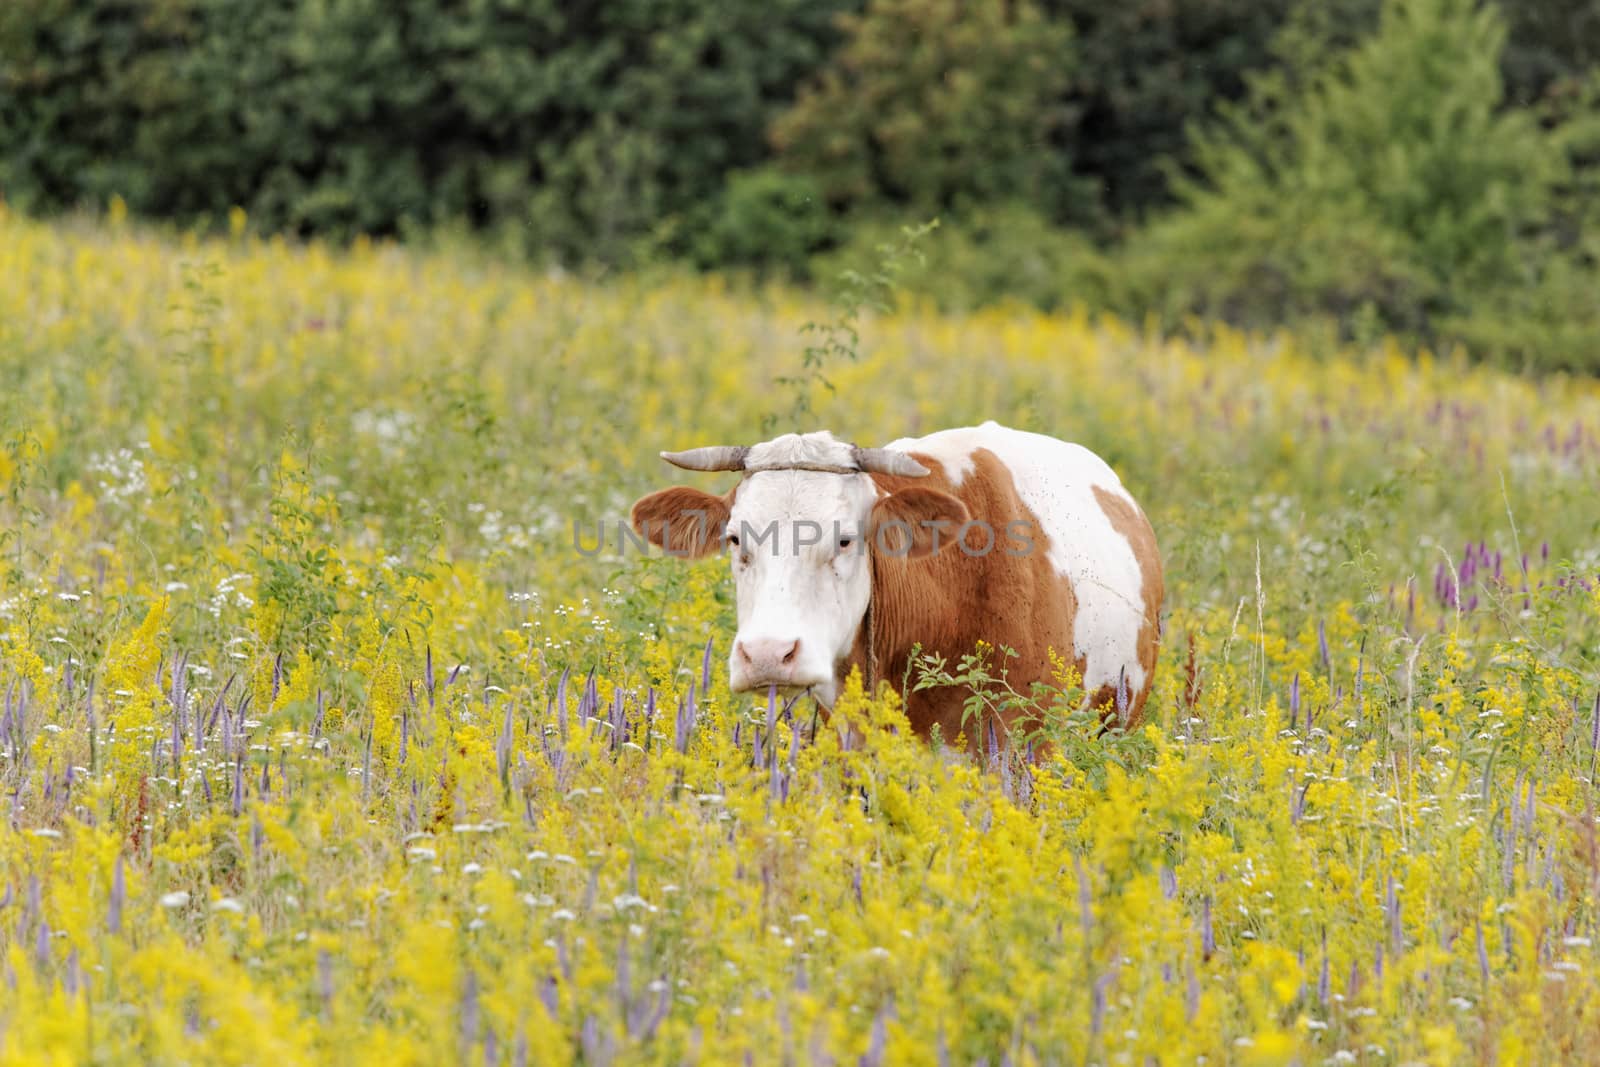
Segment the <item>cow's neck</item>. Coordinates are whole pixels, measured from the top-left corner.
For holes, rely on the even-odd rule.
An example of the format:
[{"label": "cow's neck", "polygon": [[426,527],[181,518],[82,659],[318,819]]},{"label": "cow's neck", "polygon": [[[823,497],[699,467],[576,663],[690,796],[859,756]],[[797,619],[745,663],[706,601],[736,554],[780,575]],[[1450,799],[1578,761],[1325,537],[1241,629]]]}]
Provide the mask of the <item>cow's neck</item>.
[{"label": "cow's neck", "polygon": [[970,691],[960,686],[914,689],[912,650],[918,647],[952,662],[971,651],[972,643],[961,605],[978,603],[973,588],[972,560],[941,558],[913,561],[882,557],[872,559],[869,605],[856,632],[851,652],[839,671],[840,687],[852,668],[858,668],[869,694],[885,680],[901,695],[905,715],[915,731],[924,735],[937,724],[946,739],[953,739],[963,730],[964,702]]}]

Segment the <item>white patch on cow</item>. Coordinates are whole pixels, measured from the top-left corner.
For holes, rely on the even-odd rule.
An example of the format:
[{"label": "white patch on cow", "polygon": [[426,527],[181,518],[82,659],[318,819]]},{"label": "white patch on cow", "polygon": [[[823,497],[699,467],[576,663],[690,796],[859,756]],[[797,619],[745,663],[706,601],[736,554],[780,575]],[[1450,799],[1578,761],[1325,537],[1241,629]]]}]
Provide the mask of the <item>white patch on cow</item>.
[{"label": "white patch on cow", "polygon": [[974,468],[973,452],[987,448],[1009,469],[1020,497],[1037,518],[1050,542],[1048,558],[1056,571],[1071,582],[1078,601],[1073,633],[1077,655],[1085,659],[1083,686],[1090,694],[1103,685],[1117,686],[1125,670],[1128,692],[1138,693],[1146,678],[1138,657],[1138,636],[1144,620],[1143,575],[1131,544],[1114,527],[1093,493],[1096,487],[1131,501],[1112,468],[1085,447],[1038,434],[1010,429],[991,421],[981,426],[940,431],[922,438],[894,440],[888,448],[924,454],[940,461],[952,483],[959,484]]},{"label": "white patch on cow", "polygon": [[903,438],[884,446],[890,450],[915,451],[925,454],[939,461],[952,488],[958,488],[974,468],[973,453],[980,448],[989,447],[986,436],[992,429],[1004,429],[991,420],[979,427],[968,427],[945,430],[920,438]]},{"label": "white patch on cow", "polygon": [[[735,582],[739,629],[730,653],[730,685],[736,692],[770,686],[811,689],[823,706],[831,706],[836,695],[836,665],[848,656],[871,594],[869,569],[859,534],[877,497],[876,487],[868,475],[775,469],[793,463],[850,466],[850,447],[823,433],[786,436],[752,447],[746,462],[758,472],[747,475],[736,491],[727,531],[741,543],[728,545]],[[792,661],[784,662],[781,654],[794,641],[800,642]],[[840,550],[840,537],[851,538],[850,548]]]},{"label": "white patch on cow", "polygon": [[850,444],[838,441],[830,432],[822,431],[802,435],[790,434],[751,447],[745,459],[745,471],[755,472],[792,467],[797,465],[853,467],[854,463]]}]

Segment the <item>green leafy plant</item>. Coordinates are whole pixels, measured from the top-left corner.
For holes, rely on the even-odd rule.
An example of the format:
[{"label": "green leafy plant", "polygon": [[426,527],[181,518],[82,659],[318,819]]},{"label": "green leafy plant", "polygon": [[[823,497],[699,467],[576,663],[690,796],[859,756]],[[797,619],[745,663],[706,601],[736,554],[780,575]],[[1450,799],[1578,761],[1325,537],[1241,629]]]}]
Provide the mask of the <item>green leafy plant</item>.
[{"label": "green leafy plant", "polygon": [[1011,682],[1008,663],[1018,655],[1012,648],[982,646],[960,657],[952,667],[944,656],[915,649],[907,667],[911,692],[953,688],[964,690],[961,731],[980,753],[989,753],[995,744],[1006,744],[1012,751],[1037,752],[1046,749],[1058,753],[1096,788],[1104,787],[1107,766],[1116,765],[1128,772],[1142,765],[1150,753],[1149,741],[1141,733],[1128,731],[1091,706],[1075,671],[1068,670],[1056,681],[1034,681],[1024,693]]},{"label": "green leafy plant", "polygon": [[1550,221],[1556,190],[1568,172],[1561,144],[1527,113],[1505,109],[1498,61],[1506,36],[1499,10],[1470,0],[1387,0],[1376,33],[1328,62],[1303,86],[1281,73],[1256,78],[1246,104],[1224,109],[1220,123],[1193,134],[1198,176],[1177,183],[1183,207],[1132,241],[1127,256],[1130,305],[1163,307],[1174,320],[1195,312],[1258,326],[1320,314],[1372,336],[1380,328],[1438,337],[1441,323],[1494,293],[1526,287],[1537,247],[1527,236]]},{"label": "green leafy plant", "polygon": [[968,4],[955,0],[873,0],[862,14],[843,19],[846,39],[819,75],[803,88],[793,106],[774,123],[772,132],[782,166],[814,176],[833,205],[848,209],[890,204],[927,214],[1005,198],[1028,198],[1050,212],[1069,196],[1072,185],[1064,152],[1041,149],[1063,133],[1067,117],[1062,98],[1074,61],[1071,24],[1048,18],[1034,3]]},{"label": "green leafy plant", "polygon": [[768,412],[761,421],[763,433],[769,433],[783,421],[802,427],[817,415],[814,398],[819,389],[831,394],[836,388],[828,376],[828,368],[842,362],[860,362],[860,325],[866,312],[887,313],[902,277],[912,265],[923,262],[919,243],[939,226],[937,218],[917,225],[902,227],[896,240],[878,245],[876,265],[865,270],[847,269],[840,273],[832,303],[837,314],[830,320],[806,322],[801,331],[812,340],[802,348],[799,373],[775,378],[776,384],[792,396],[788,412]]}]

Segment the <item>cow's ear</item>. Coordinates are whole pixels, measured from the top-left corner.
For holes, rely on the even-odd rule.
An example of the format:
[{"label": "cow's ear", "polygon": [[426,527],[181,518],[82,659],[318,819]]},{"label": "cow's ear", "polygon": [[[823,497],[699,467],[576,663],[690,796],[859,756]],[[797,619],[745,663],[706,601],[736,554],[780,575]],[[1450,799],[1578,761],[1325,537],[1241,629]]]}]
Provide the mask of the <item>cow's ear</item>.
[{"label": "cow's ear", "polygon": [[970,514],[962,501],[948,493],[920,487],[911,487],[900,490],[878,500],[872,510],[869,528],[873,549],[893,556],[920,558],[956,543],[964,524],[970,521]]},{"label": "cow's ear", "polygon": [[691,487],[675,486],[646,495],[634,504],[631,514],[633,528],[669,554],[687,558],[698,558],[717,550],[730,515],[732,495],[718,496]]}]

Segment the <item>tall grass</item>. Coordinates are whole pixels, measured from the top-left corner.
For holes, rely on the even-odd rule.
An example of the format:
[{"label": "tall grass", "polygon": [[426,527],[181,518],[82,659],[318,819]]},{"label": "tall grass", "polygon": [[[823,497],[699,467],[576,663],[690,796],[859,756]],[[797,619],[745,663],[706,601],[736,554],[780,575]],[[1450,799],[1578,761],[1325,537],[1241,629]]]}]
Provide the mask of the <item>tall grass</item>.
[{"label": "tall grass", "polygon": [[733,615],[724,568],[618,551],[613,526],[635,495],[666,480],[658,449],[755,438],[821,310],[782,290],[734,296],[709,280],[591,284],[395,250],[165,239],[111,225],[54,227],[0,218],[0,446],[5,541],[0,547],[0,1056],[12,1062],[546,1062],[1511,1063],[1584,1058],[1600,1023],[1595,755],[1599,749],[1600,386],[1524,380],[1388,347],[1318,359],[1293,339],[1197,329],[1206,342],[1163,342],[1121,321],[1003,309],[950,318],[912,307],[860,320],[861,361],[834,364],[808,404],[819,424],[865,443],[991,418],[1081,441],[1109,458],[1152,516],[1168,564],[1170,614],[1147,727],[1123,741],[1069,746],[1040,767],[978,767],[907,736],[896,697],[851,690],[837,711],[864,739],[848,750],[808,706],[731,696],[722,663]]}]

